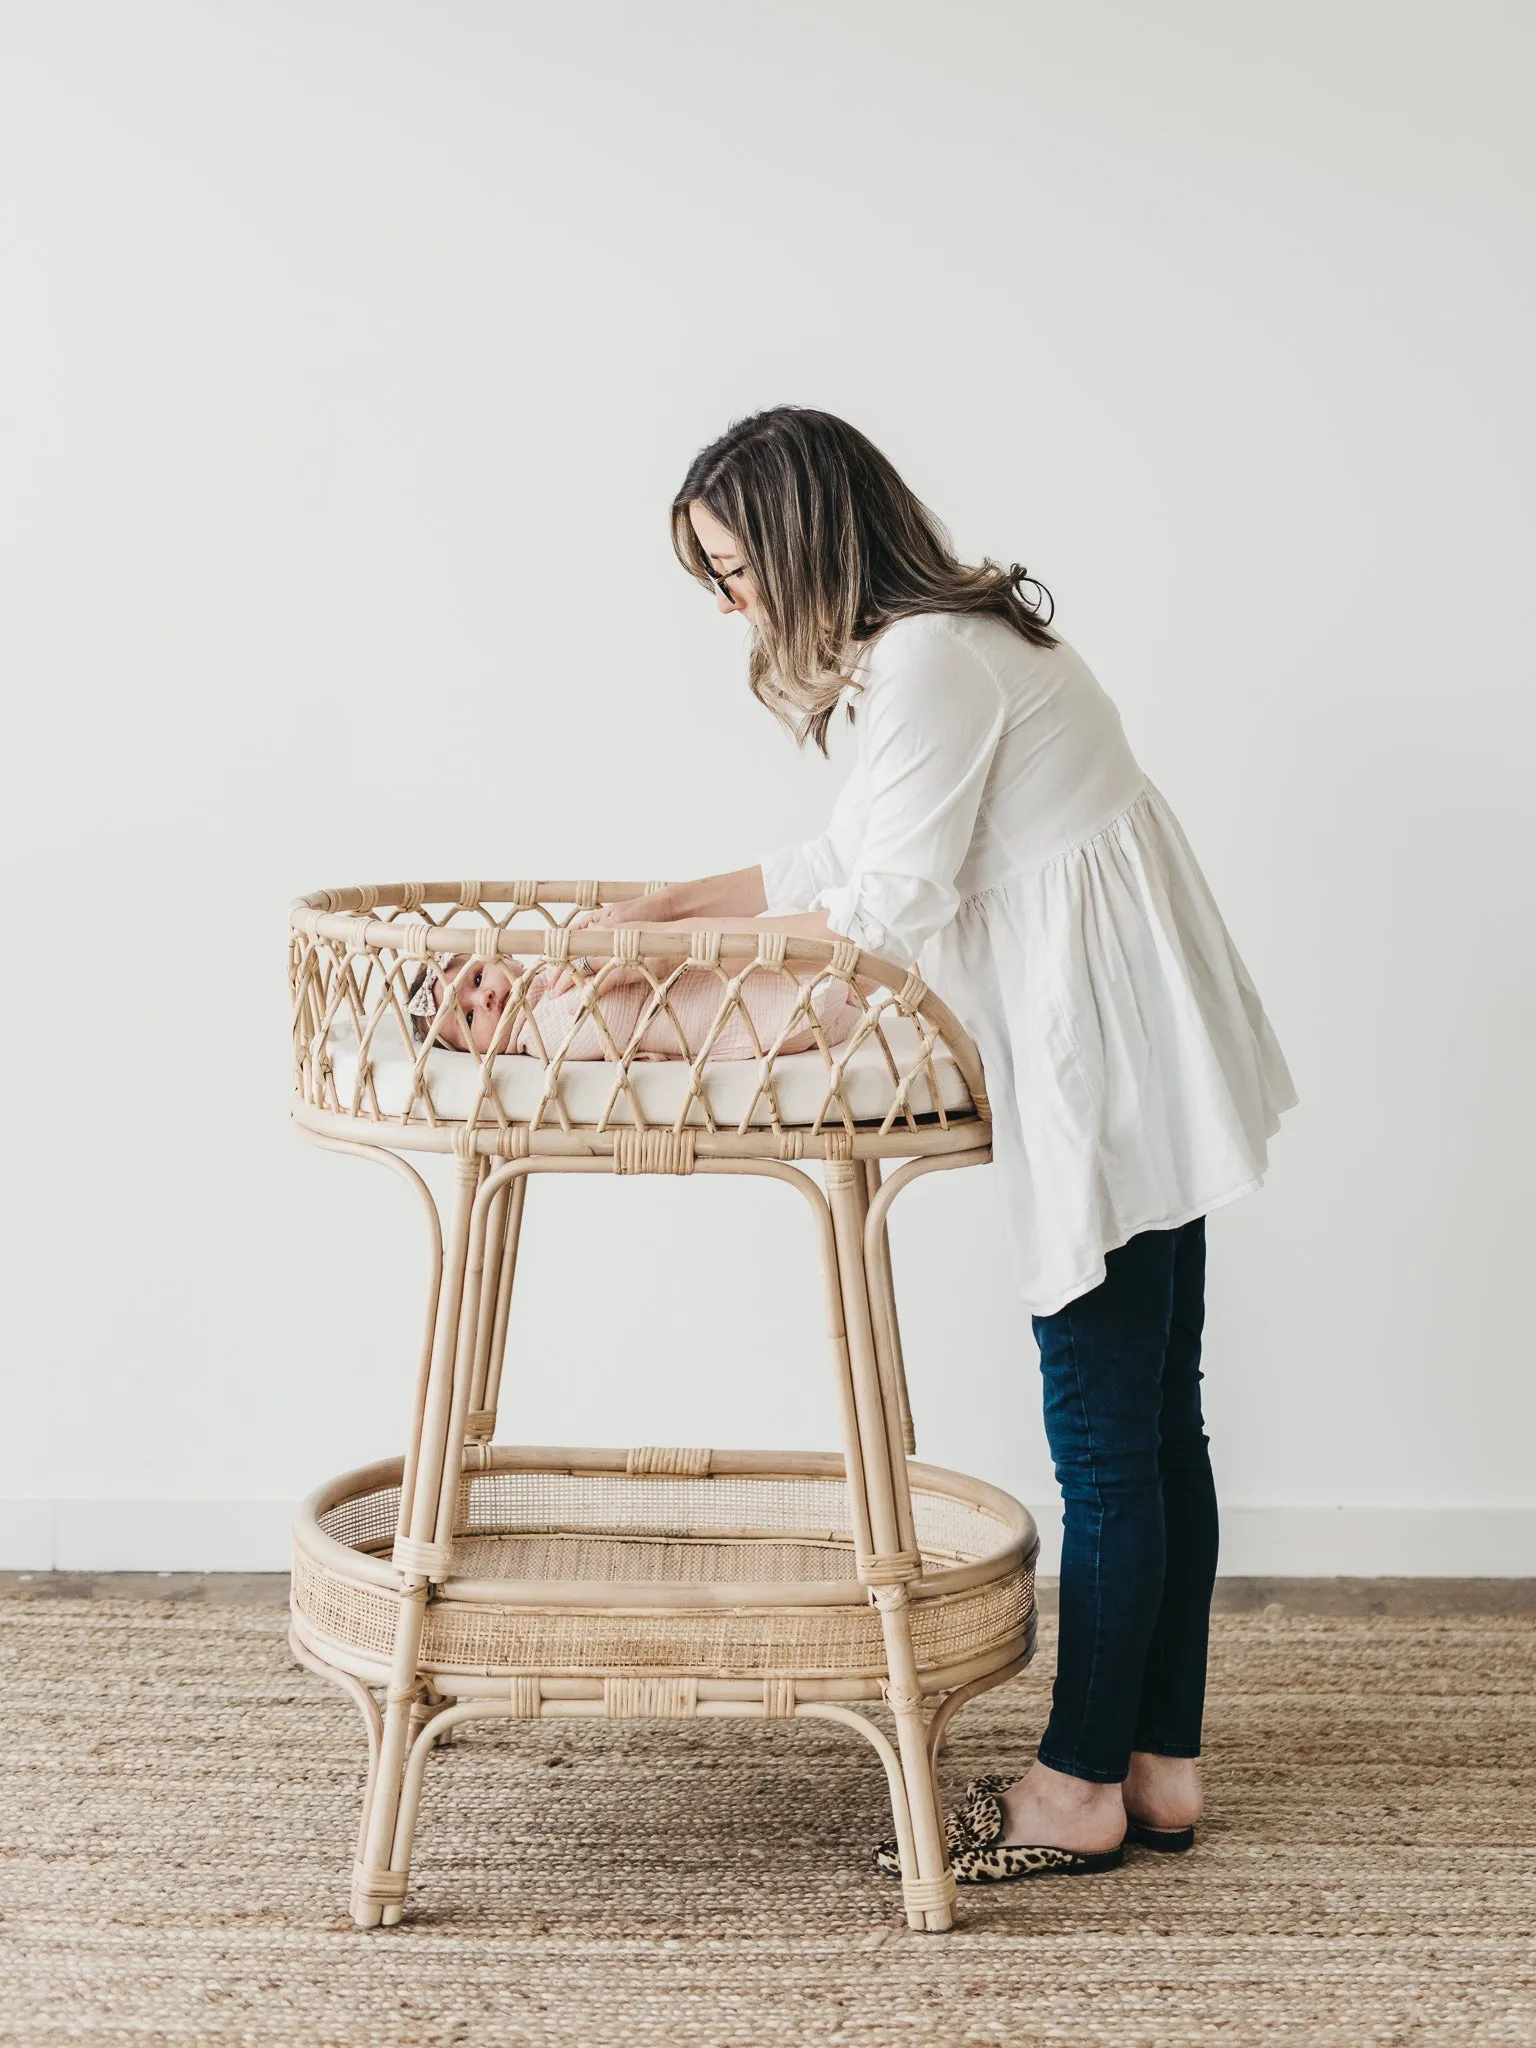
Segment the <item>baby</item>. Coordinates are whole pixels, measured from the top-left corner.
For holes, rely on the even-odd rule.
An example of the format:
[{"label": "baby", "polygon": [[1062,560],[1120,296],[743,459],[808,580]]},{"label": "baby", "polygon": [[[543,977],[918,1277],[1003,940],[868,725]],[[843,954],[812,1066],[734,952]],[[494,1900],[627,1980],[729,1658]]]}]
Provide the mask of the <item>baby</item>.
[{"label": "baby", "polygon": [[[577,964],[574,982],[553,963],[539,965],[523,989],[524,1010],[514,1021],[507,1018],[520,975],[502,962],[456,954],[421,972],[412,987],[408,1007],[417,1041],[423,1043],[437,1018],[436,1044],[479,1053],[551,1055],[563,1045],[565,1058],[594,1061],[612,1056],[594,1015],[584,1013],[587,968]],[[775,1043],[784,1054],[812,1050],[819,1039],[830,1046],[849,1038],[864,1010],[856,992],[840,980],[824,978],[782,1043],[778,1041],[802,995],[804,984],[781,971],[754,966],[743,977],[739,1002],[709,1046],[710,1060],[751,1060]],[[725,983],[710,969],[688,966],[673,976],[663,1009],[645,972],[622,964],[611,969],[594,1001],[614,1045],[621,1054],[629,1048],[642,1015],[655,1006],[631,1056],[647,1059],[694,1058],[702,1049],[724,1000]],[[449,993],[457,977],[457,1010]],[[666,978],[656,962],[658,982]]]}]

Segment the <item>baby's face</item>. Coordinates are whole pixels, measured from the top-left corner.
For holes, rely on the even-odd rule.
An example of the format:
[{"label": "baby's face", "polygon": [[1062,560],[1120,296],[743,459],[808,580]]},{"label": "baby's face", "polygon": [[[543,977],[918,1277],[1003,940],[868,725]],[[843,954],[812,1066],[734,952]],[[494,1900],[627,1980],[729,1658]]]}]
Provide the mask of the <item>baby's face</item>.
[{"label": "baby's face", "polygon": [[[457,1003],[469,1025],[469,1046],[465,1040],[464,1029],[449,997],[455,975],[435,976],[434,983],[439,1012],[438,1042],[456,1050],[472,1049],[483,1056],[490,1048],[498,1024],[512,994],[513,982],[503,967],[492,961],[471,961],[458,977]],[[497,1042],[498,1051],[507,1051],[511,1030],[510,1026]]]}]

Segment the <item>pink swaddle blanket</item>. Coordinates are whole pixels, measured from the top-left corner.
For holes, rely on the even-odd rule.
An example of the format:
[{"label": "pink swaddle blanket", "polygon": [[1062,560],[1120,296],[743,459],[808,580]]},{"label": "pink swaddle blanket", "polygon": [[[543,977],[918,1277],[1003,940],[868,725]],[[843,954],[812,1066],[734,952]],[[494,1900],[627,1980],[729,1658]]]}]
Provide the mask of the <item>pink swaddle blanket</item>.
[{"label": "pink swaddle blanket", "polygon": [[[751,1059],[778,1042],[806,985],[776,970],[753,966],[743,977],[739,1000],[709,1046],[707,1058],[722,1061]],[[644,1058],[696,1058],[725,999],[725,983],[707,968],[684,967],[667,990],[670,1015],[658,1005],[642,1033],[636,1052]],[[610,1056],[601,1031],[591,1014],[580,1020],[585,998],[580,983],[555,996],[544,992],[557,970],[539,968],[526,991],[533,1017],[519,1025],[513,1051],[538,1057],[553,1054],[576,1024],[565,1058],[600,1059]],[[828,977],[814,990],[799,1020],[777,1048],[785,1055],[814,1049],[818,1042],[812,1014],[823,1042],[831,1046],[849,1038],[864,1010],[848,984]],[[636,968],[619,966],[605,980],[595,999],[614,1045],[623,1053],[653,996],[650,980]]]}]

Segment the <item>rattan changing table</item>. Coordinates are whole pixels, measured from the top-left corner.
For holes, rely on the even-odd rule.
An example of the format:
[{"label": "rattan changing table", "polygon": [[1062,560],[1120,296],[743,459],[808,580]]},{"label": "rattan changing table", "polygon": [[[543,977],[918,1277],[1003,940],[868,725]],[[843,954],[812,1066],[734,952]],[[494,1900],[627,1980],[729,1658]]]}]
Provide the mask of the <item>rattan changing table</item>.
[{"label": "rattan changing table", "polygon": [[[660,885],[541,882],[415,884],[328,890],[300,899],[290,911],[296,1128],[317,1145],[387,1164],[421,1199],[431,1246],[426,1326],[404,1456],[335,1478],[308,1498],[295,1526],[291,1646],[302,1663],[341,1686],[361,1710],[369,1765],[351,1890],[354,1919],[365,1928],[401,1920],[425,1767],[437,1740],[474,1716],[756,1716],[837,1719],[865,1735],[887,1771],[909,1926],[937,1932],[952,1925],[954,1902],[934,1770],[944,1731],[959,1706],[1019,1672],[1033,1651],[1035,1531],[1026,1509],[994,1486],[915,1461],[886,1229],[891,1200],[919,1174],[988,1160],[990,1129],[979,1055],[954,1017],[920,980],[845,943],[696,932],[685,964],[657,927],[572,928],[576,914]],[[526,1447],[493,1443],[520,1226],[530,1178],[544,1172],[760,1176],[780,1181],[803,1197],[820,1257],[844,1448],[839,1453]],[[719,982],[718,1030],[745,1017],[743,976],[784,976],[796,985],[790,1024],[754,1058],[641,1060],[604,1030],[605,1058],[568,1057],[574,1033],[533,1053],[451,1051],[406,1010],[425,965],[496,960],[512,979],[514,1008],[537,968],[575,953],[590,963],[583,1015],[601,1021],[604,984],[622,969],[645,976],[647,1016],[663,1015],[676,974],[701,967]],[[850,1038],[782,1051],[830,980],[848,986],[861,1013]],[[451,1154],[457,1191],[445,1217],[410,1155]],[[894,1733],[859,1704],[884,1702]]]}]

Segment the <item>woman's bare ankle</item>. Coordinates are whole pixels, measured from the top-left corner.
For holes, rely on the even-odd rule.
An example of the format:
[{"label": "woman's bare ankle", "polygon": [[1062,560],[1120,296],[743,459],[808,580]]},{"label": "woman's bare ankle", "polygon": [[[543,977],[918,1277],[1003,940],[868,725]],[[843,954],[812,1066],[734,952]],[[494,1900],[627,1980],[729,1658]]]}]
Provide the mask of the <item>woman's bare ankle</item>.
[{"label": "woman's bare ankle", "polygon": [[1002,1795],[1004,1842],[1066,1848],[1087,1855],[1117,1847],[1125,1835],[1126,1813],[1120,1784],[1090,1781],[1054,1769],[1037,1760],[1023,1777],[1007,1787]]},{"label": "woman's bare ankle", "polygon": [[1133,1752],[1123,1791],[1127,1815],[1150,1826],[1173,1829],[1193,1826],[1203,1815],[1203,1790],[1198,1762],[1194,1759],[1169,1757],[1149,1752]]}]

